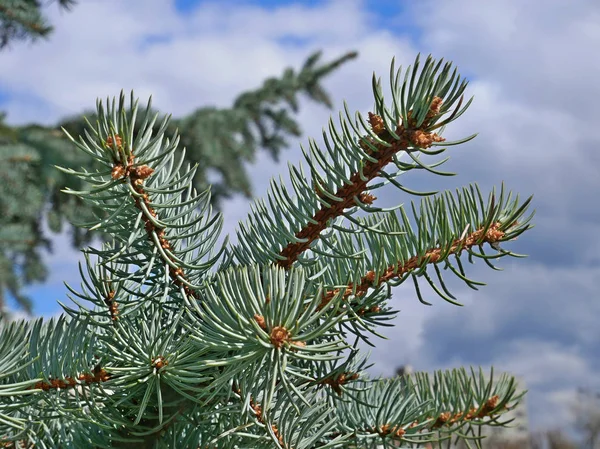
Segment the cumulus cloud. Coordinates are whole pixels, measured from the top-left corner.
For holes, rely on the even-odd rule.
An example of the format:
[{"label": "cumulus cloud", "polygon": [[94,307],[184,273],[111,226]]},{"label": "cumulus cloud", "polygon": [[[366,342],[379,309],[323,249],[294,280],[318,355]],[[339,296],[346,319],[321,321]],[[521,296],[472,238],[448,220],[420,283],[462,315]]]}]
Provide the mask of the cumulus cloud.
[{"label": "cumulus cloud", "polygon": [[430,0],[411,4],[415,19],[422,29],[420,39],[425,51],[449,58],[475,79],[471,86],[475,99],[470,112],[456,122],[452,132],[480,132],[478,138],[454,154],[454,163],[485,190],[502,179],[519,193],[535,193],[536,227],[510,249],[531,254],[530,259],[507,264],[505,273],[489,273],[477,267],[475,279],[484,279],[489,285],[476,294],[466,290],[459,297],[466,300],[466,308],[441,307],[429,311],[422,328],[428,333],[419,346],[422,367],[457,366],[467,364],[491,364],[523,376],[529,389],[531,420],[534,426],[553,425],[558,420],[546,411],[561,409],[563,418],[569,413],[565,402],[575,388],[582,385],[599,388],[593,381],[599,362],[597,320],[600,310],[597,292],[600,275],[597,256],[599,223],[596,197],[600,191],[600,172],[598,168],[598,137],[588,131],[599,118],[593,102],[599,87],[593,80],[600,74],[600,63],[582,55],[592,55],[600,35],[589,26],[598,16],[600,10],[596,2],[578,2],[577,6],[560,1],[545,2],[543,8],[532,2],[478,2],[466,0],[450,3]]}]

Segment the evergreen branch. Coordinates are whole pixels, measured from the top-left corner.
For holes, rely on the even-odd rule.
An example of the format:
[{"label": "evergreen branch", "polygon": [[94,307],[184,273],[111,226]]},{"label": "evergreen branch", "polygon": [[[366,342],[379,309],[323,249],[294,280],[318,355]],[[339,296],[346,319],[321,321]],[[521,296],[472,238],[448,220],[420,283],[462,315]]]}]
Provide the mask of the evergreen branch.
[{"label": "evergreen branch", "polygon": [[[241,108],[250,111],[257,112],[263,108],[266,104],[274,104],[282,99],[286,100],[294,111],[297,111],[298,105],[295,98],[296,92],[304,90],[310,95],[313,89],[317,86],[320,79],[329,74],[346,62],[355,58],[359,55],[356,51],[349,52],[334,60],[317,68],[315,66],[322,54],[319,50],[308,57],[297,76],[291,68],[286,70],[282,79],[270,78],[264,82],[262,87],[252,91],[246,92],[238,96],[234,102],[233,107],[236,109]],[[323,103],[331,109],[332,104],[327,95],[313,96],[312,99]]]},{"label": "evergreen branch", "polygon": [[472,372],[470,377],[464,369],[445,371],[435,371],[433,383],[427,373],[371,381],[372,386],[358,393],[359,402],[338,402],[337,407],[341,428],[355,431],[355,444],[362,444],[374,440],[387,447],[391,441],[418,444],[443,440],[452,435],[466,435],[472,426],[491,425],[503,425],[500,419],[508,410],[517,406],[524,393],[516,394],[514,378],[503,374],[498,382],[494,383],[493,370],[486,380],[480,368],[479,373]]},{"label": "evergreen branch", "polygon": [[[390,74],[394,107],[393,114],[383,105],[380,82],[372,78],[377,114],[369,112],[369,126],[363,123],[358,112],[356,123],[352,124],[346,107],[347,122],[340,118],[343,133],[338,133],[330,120],[331,145],[324,132],[329,158],[325,159],[316,145],[311,141],[311,157],[304,153],[311,170],[309,177],[294,167],[290,168],[292,184],[297,195],[293,199],[287,192],[282,180],[280,185],[272,181],[268,199],[270,208],[262,200],[254,203],[247,225],[240,224],[237,244],[230,252],[240,263],[275,263],[286,270],[297,263],[309,267],[323,279],[325,285],[339,285],[339,274],[347,273],[352,280],[329,292],[346,291],[345,296],[355,294],[355,304],[352,308],[354,333],[360,334],[358,327],[367,328],[363,317],[372,324],[381,324],[393,314],[382,306],[381,286],[385,283],[402,282],[411,274],[420,300],[424,302],[416,278],[423,277],[441,297],[450,302],[458,304],[443,282],[437,264],[441,261],[471,287],[478,285],[447,262],[450,255],[458,257],[465,248],[470,258],[479,257],[491,266],[490,258],[515,254],[499,249],[498,242],[510,239],[530,228],[530,217],[520,224],[516,222],[528,206],[530,198],[522,204],[505,197],[502,187],[500,205],[495,206],[493,194],[487,208],[483,204],[479,190],[465,191],[459,199],[438,197],[434,202],[422,202],[421,216],[414,212],[418,225],[418,234],[413,232],[402,207],[398,206],[404,226],[391,213],[393,209],[386,210],[372,206],[376,198],[368,192],[369,184],[380,175],[402,190],[417,195],[394,180],[395,176],[414,169],[423,169],[436,174],[448,175],[433,168],[439,164],[424,165],[415,153],[438,154],[443,150],[427,150],[432,146],[446,140],[432,131],[441,127],[462,115],[471,101],[461,109],[466,83],[449,75],[450,65],[446,64],[439,77],[435,76],[441,65],[441,60],[436,66],[428,57],[417,83],[413,86],[418,64],[417,58],[407,95],[406,90],[410,66],[401,87],[392,65]],[[485,242],[501,253],[495,257],[474,252],[475,245],[481,249]],[[428,264],[434,265],[442,289],[436,286],[426,270]],[[392,177],[382,170],[392,162],[401,170]],[[377,291],[365,301],[356,302],[371,286]],[[361,208],[373,218],[364,220],[352,216]],[[414,164],[401,163],[398,158],[399,151],[413,159]],[[346,219],[357,226],[350,229],[341,227],[338,219]],[[369,254],[375,267],[363,270]],[[362,237],[368,242],[369,250],[359,241]],[[325,172],[325,176],[319,175],[318,164]],[[359,135],[361,126],[368,134]],[[450,117],[442,121],[442,116],[448,112]],[[475,230],[470,234],[465,234],[470,227]],[[313,179],[311,187],[306,179]],[[355,278],[362,271],[362,279]],[[471,138],[447,144],[456,144]],[[358,237],[346,238],[344,234]],[[379,188],[385,183],[370,188]]]},{"label": "evergreen branch", "polygon": [[[250,396],[250,407],[255,415],[258,422],[264,426],[269,429],[269,436],[273,436],[274,440],[281,446],[279,447],[285,447],[284,438],[275,424],[271,424],[267,423],[263,417],[262,407],[257,403]],[[242,390],[238,390],[238,394],[243,397],[241,391]]]},{"label": "evergreen branch", "polygon": [[[320,449],[330,449],[343,447],[349,436],[347,433],[335,432],[337,423],[328,404],[316,394],[312,394],[310,404],[303,404],[300,410],[285,400],[285,394],[279,397],[275,406],[276,413],[266,413],[262,406],[250,396],[249,401],[249,407],[259,426],[263,427],[267,434],[278,449],[312,449],[317,441]],[[237,393],[243,398],[242,392],[238,388]]]},{"label": "evergreen branch", "polygon": [[336,360],[322,363],[314,363],[311,368],[312,378],[304,381],[307,385],[316,387],[316,391],[323,391],[332,402],[339,400],[356,400],[356,393],[361,387],[356,388],[362,375],[371,365],[367,365],[367,358],[355,348],[352,348],[349,356],[340,363]]},{"label": "evergreen branch", "polygon": [[58,389],[64,390],[81,386],[89,386],[93,384],[97,384],[110,380],[110,376],[99,364],[94,367],[93,373],[87,372],[82,372],[76,379],[72,377],[68,376],[61,379],[53,378],[49,378],[48,381],[40,381],[35,383],[30,389],[38,389],[44,391],[48,391],[53,389],[57,390]]},{"label": "evergreen branch", "polygon": [[[363,220],[363,227],[371,229],[363,232],[361,228],[347,229],[333,225],[334,232],[323,236],[311,250],[312,256],[300,260],[302,265],[307,265],[317,278],[326,287],[321,305],[325,304],[332,295],[342,293],[344,302],[341,313],[350,313],[355,319],[343,322],[343,326],[370,344],[364,335],[365,330],[376,335],[375,327],[386,324],[395,314],[386,304],[391,296],[390,286],[397,286],[412,277],[419,300],[423,303],[430,305],[422,296],[417,279],[424,279],[441,298],[455,305],[461,305],[447,287],[438,266],[450,271],[472,288],[485,284],[468,278],[460,258],[463,253],[467,253],[469,262],[473,264],[473,257],[481,258],[489,264],[489,260],[505,256],[522,257],[500,247],[499,243],[515,239],[521,233],[532,227],[530,223],[532,216],[523,217],[531,198],[521,203],[518,196],[513,199],[511,194],[506,195],[503,185],[497,202],[493,191],[486,207],[477,186],[469,186],[453,195],[449,192],[434,198],[422,198],[419,212],[412,207],[417,226],[415,231],[401,208],[401,216],[391,213],[382,214],[376,213]],[[484,252],[483,247],[487,242],[497,253],[489,255]]]},{"label": "evergreen branch", "polygon": [[[236,379],[241,389],[247,394],[257,397],[267,389],[261,405],[264,411],[270,409],[275,386],[280,382],[291,401],[304,400],[303,393],[294,385],[296,380],[303,381],[309,373],[305,362],[315,356],[322,360],[334,360],[340,358],[340,352],[348,346],[334,328],[345,316],[336,314],[340,305],[341,295],[331,300],[327,307],[316,310],[320,301],[321,289],[306,279],[304,270],[300,268],[289,271],[289,279],[284,278],[284,270],[275,266],[268,266],[262,269],[256,267],[233,267],[217,275],[217,282],[208,284],[202,294],[202,303],[192,303],[193,313],[184,324],[188,329],[191,337],[207,350],[205,358],[210,365],[224,368],[209,387],[216,392]],[[261,368],[273,374],[266,378],[253,376]]]},{"label": "evergreen branch", "polygon": [[[400,151],[407,151],[410,146],[417,146],[424,149],[430,147],[433,142],[440,142],[446,140],[434,133],[425,132],[430,121],[426,120],[420,129],[412,129],[413,123],[408,125],[406,129],[401,124],[395,132],[401,137],[388,146],[378,145],[376,153],[365,145],[363,148],[368,156],[375,156],[375,161],[367,160],[361,171],[353,174],[350,178],[350,182],[337,190],[334,196],[341,200],[330,207],[322,207],[312,218],[309,224],[295,235],[297,242],[290,243],[278,254],[284,259],[278,258],[277,264],[287,269],[296,261],[300,254],[308,249],[313,241],[317,239],[322,231],[326,229],[330,221],[342,215],[345,210],[355,205],[355,198],[361,198],[363,203],[370,204],[374,197],[366,193],[368,183],[378,175],[381,169],[391,162],[394,156]],[[369,113],[371,124],[375,133],[379,135],[384,132],[382,117]],[[432,103],[428,118],[433,118],[439,111],[441,99],[437,96]]]},{"label": "evergreen branch", "polygon": [[[113,236],[120,245],[106,246],[102,251],[90,250],[90,253],[99,255],[107,262],[119,261],[126,266],[136,266],[136,271],[128,276],[142,285],[151,273],[164,273],[174,285],[173,294],[182,294],[188,301],[196,299],[201,277],[220,257],[224,247],[213,256],[213,248],[222,225],[222,219],[219,215],[211,217],[209,191],[197,195],[191,184],[195,169],[179,171],[184,159],[183,154],[176,163],[173,154],[179,141],[175,134],[172,144],[167,138],[165,150],[160,145],[168,125],[168,116],[164,119],[158,133],[151,138],[152,127],[158,115],[148,124],[151,102],[147,106],[143,127],[134,135],[137,111],[137,103],[132,95],[129,116],[124,111],[124,94],[120,97],[119,106],[107,104],[107,113],[99,102],[98,126],[93,135],[87,134],[87,142],[82,139],[80,143],[69,137],[82,150],[107,167],[108,171],[92,173],[60,168],[95,185],[94,189],[81,191],[65,190],[111,213],[85,225],[91,229],[100,229]],[[110,288],[104,295],[104,301],[111,310],[111,317],[116,317],[115,295]],[[127,253],[131,248],[136,248],[137,255]],[[200,264],[200,259],[207,255],[210,259]],[[98,289],[103,289],[99,281]]]},{"label": "evergreen branch", "polygon": [[20,32],[24,34],[27,33],[41,37],[47,35],[52,29],[52,27],[43,24],[41,20],[41,15],[37,14],[35,18],[31,19],[30,18],[32,11],[25,11],[21,8],[9,9],[7,6],[0,4],[0,14],[4,16],[3,19],[14,23],[7,24],[3,23],[4,28],[0,46],[1,48],[7,45],[9,36],[8,29],[9,29],[14,33],[17,25],[25,28]]},{"label": "evergreen branch", "polygon": [[[95,347],[87,331],[87,320],[69,323],[63,316],[57,320],[52,319],[45,323],[40,320],[18,323],[26,334],[21,340],[23,347],[20,357],[14,359],[14,363],[20,365],[19,369],[10,369],[5,374],[5,378],[0,390],[7,390],[13,398],[18,396],[19,400],[0,404],[0,414],[5,407],[12,411],[11,419],[20,420],[24,423],[14,435],[14,440],[26,440],[31,445],[39,436],[39,428],[50,423],[40,423],[46,419],[56,419],[55,412],[63,408],[57,404],[64,401],[72,407],[76,404],[76,408],[81,406],[74,383],[80,388],[84,388],[87,380],[91,380],[92,375],[82,374],[81,378],[76,380],[70,379],[69,372],[85,372],[91,361]],[[7,433],[6,420],[0,420],[0,434]],[[76,420],[83,418],[85,413],[80,411],[72,414],[72,418]],[[5,331],[10,328],[0,325],[0,330]],[[74,342],[82,345],[74,349]],[[19,354],[13,351],[10,356],[14,357]],[[52,390],[52,396],[45,395]],[[70,381],[63,383],[64,378]],[[95,374],[101,373],[99,368]]]},{"label": "evergreen branch", "polygon": [[[151,206],[149,194],[144,188],[143,181],[153,173],[154,169],[144,164],[136,164],[133,149],[128,155],[126,164],[116,160],[110,173],[113,180],[123,180],[129,183],[134,202],[136,208],[142,212],[141,216],[149,241],[156,244],[164,251],[159,251],[168,266],[169,275],[175,285],[183,290],[187,296],[197,299],[196,295],[185,281],[186,277],[184,270],[170,256],[169,252],[174,248],[166,237],[164,228],[154,225],[159,219],[156,210]],[[111,315],[114,320],[114,291],[110,290],[106,301],[111,311]],[[124,150],[121,136],[116,135],[114,143],[120,151]],[[113,146],[113,136],[108,136],[105,144],[108,149]]]},{"label": "evergreen branch", "polygon": [[[0,4],[0,49],[5,48],[9,43],[11,39],[24,39],[28,38],[34,40],[40,37],[47,37],[49,33],[53,30],[53,27],[45,24],[40,10],[41,6],[40,2],[36,0],[3,0]],[[59,5],[67,10],[75,3],[74,0],[59,0]]]},{"label": "evergreen branch", "polygon": [[[311,171],[308,177],[294,167],[289,168],[296,197],[292,199],[283,185],[279,186],[273,181],[268,197],[270,209],[262,202],[256,201],[246,227],[242,223],[238,232],[239,244],[230,251],[240,263],[276,263],[288,269],[330,225],[331,221],[343,215],[347,218],[354,212],[343,212],[349,208],[357,206],[368,212],[375,211],[369,205],[375,198],[366,191],[369,182],[383,173],[383,167],[393,161],[403,173],[412,169],[424,169],[440,174],[444,174],[423,163],[412,153],[431,153],[426,149],[445,140],[431,130],[458,99],[458,105],[450,117],[456,118],[467,108],[470,102],[459,112],[466,81],[459,85],[460,77],[454,82],[455,76],[449,77],[450,64],[446,64],[440,76],[435,78],[442,61],[433,69],[430,56],[426,62],[416,87],[411,86],[406,101],[405,94],[406,81],[401,87],[398,81],[400,70],[394,77],[393,66],[391,80],[394,105],[394,115],[384,106],[380,82],[373,78],[373,89],[376,102],[376,113],[369,116],[370,126],[366,125],[358,113],[356,123],[347,122],[340,117],[342,133],[337,131],[330,120],[329,129],[331,143],[323,133],[329,158],[311,141],[311,156],[302,151]],[[409,155],[416,163],[412,166],[399,163],[396,156],[399,151]],[[418,57],[412,74],[413,80],[419,64]],[[427,95],[417,96],[415,92],[427,91]],[[367,136],[361,135],[360,127],[367,132]],[[326,172],[320,175],[317,164]],[[307,184],[307,178],[312,180],[312,185]],[[411,70],[409,66],[405,79]],[[351,119],[346,107],[346,115]]]},{"label": "evergreen branch", "polygon": [[[271,78],[266,80],[261,88],[244,93],[237,97],[233,106],[234,110],[244,111],[259,131],[262,146],[268,149],[276,161],[278,161],[280,151],[285,142],[278,137],[279,132],[283,130],[297,136],[301,134],[298,125],[289,117],[284,109],[276,110],[268,105],[274,105],[282,100],[286,101],[294,112],[298,112],[298,104],[296,98],[297,93],[304,91],[311,99],[328,107],[332,107],[331,101],[325,90],[318,84],[320,80],[346,62],[357,57],[358,52],[349,52],[334,60],[319,67],[314,67],[322,54],[318,51],[309,56],[298,74],[294,73],[293,69],[287,69],[281,79]],[[267,130],[269,127],[262,117],[271,118],[273,130],[270,134]]]},{"label": "evergreen branch", "polygon": [[[432,382],[426,374],[372,382],[363,377],[364,359],[358,358],[357,341],[393,315],[386,305],[391,285],[412,277],[420,300],[417,277],[425,278],[441,297],[454,300],[440,277],[438,265],[443,263],[470,286],[479,285],[466,277],[459,258],[462,252],[485,261],[513,254],[498,245],[527,231],[531,217],[522,218],[529,204],[501,190],[498,200],[493,190],[486,205],[477,187],[422,200],[419,213],[412,203],[415,231],[402,207],[385,210],[374,206],[372,191],[387,182],[412,193],[393,178],[415,168],[439,174],[437,164],[424,165],[419,156],[441,153],[428,148],[444,140],[431,131],[460,116],[463,85],[452,87],[448,63],[439,78],[429,57],[415,88],[415,73],[400,86],[392,72],[394,114],[383,105],[380,83],[374,82],[376,106],[368,122],[342,123],[342,133],[330,125],[331,142],[326,138],[328,158],[311,141],[310,182],[292,166],[291,171],[296,200],[273,181],[269,204],[257,202],[237,245],[228,249],[220,266],[213,273],[223,249],[214,254],[222,217],[211,215],[209,191],[197,195],[193,188],[194,168],[186,167],[177,150],[178,138],[164,139],[168,116],[155,131],[149,103],[141,126],[137,128],[137,100],[126,111],[123,94],[106,107],[98,100],[96,125],[73,143],[96,162],[97,169],[62,169],[90,187],[66,190],[101,211],[83,225],[106,232],[114,241],[86,252],[86,274],[81,264],[82,292],[68,286],[78,310],[67,307],[60,319],[9,328],[0,322],[0,337],[9,336],[5,346],[0,338],[0,433],[4,443],[21,440],[34,447],[112,447],[133,449],[169,445],[176,447],[282,449],[344,448],[444,440],[453,435],[469,439],[476,425],[505,425],[500,416],[518,400],[514,379],[505,376],[498,384],[462,370],[436,373]],[[382,169],[393,162],[400,172],[390,176]],[[427,267],[435,268],[441,287],[434,285]],[[409,165],[398,160],[398,150],[413,160]],[[458,105],[447,120],[439,121],[457,100]],[[490,256],[482,250],[485,242],[498,252]],[[367,218],[353,216],[360,208],[368,214]],[[384,183],[368,186],[379,175]],[[448,259],[455,258],[459,268],[453,268]]]},{"label": "evergreen branch", "polygon": [[[445,248],[440,247],[432,248],[426,251],[424,256],[416,255],[404,262],[399,262],[393,265],[388,266],[384,272],[379,274],[372,270],[366,273],[357,284],[350,283],[346,288],[343,294],[344,299],[352,295],[359,297],[365,295],[370,288],[376,288],[396,278],[401,278],[409,272],[422,268],[424,264],[435,264],[443,260],[442,255],[446,257],[450,255],[459,255],[463,251],[485,243],[493,244],[502,240],[506,232],[499,230],[504,224],[497,222],[490,226],[484,234],[485,229],[481,228],[478,230],[453,241],[449,251]],[[336,289],[325,292],[323,299],[319,307],[324,307],[334,297],[340,292],[340,289]]]}]

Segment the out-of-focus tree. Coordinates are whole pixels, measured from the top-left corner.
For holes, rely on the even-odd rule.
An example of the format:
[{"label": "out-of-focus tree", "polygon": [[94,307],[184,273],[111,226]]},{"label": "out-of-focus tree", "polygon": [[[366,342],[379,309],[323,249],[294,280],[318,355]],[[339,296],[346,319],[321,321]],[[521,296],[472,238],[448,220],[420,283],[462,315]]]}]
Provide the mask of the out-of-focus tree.
[{"label": "out-of-focus tree", "polygon": [[534,433],[531,437],[531,449],[577,449],[578,445],[571,439],[567,437],[563,431],[559,429],[553,429]]},{"label": "out-of-focus tree", "polygon": [[579,388],[577,398],[572,408],[574,417],[575,427],[582,433],[585,449],[596,449],[600,448],[600,392],[587,388]]},{"label": "out-of-focus tree", "polygon": [[[48,24],[42,12],[42,2],[38,0],[0,0],[0,49],[6,48],[11,42],[16,41],[29,40],[34,41],[40,38],[48,38],[49,34],[53,31],[53,27]],[[56,0],[59,6],[65,10],[69,10],[76,2],[75,0]]]}]

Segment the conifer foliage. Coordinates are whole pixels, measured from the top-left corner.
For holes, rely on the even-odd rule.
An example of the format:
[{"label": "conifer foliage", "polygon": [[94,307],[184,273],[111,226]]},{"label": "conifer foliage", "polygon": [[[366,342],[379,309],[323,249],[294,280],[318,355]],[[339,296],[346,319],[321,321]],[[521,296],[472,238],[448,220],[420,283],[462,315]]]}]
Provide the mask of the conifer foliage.
[{"label": "conifer foliage", "polygon": [[[63,305],[65,313],[58,319],[3,323],[0,329],[0,431],[5,447],[252,448],[282,448],[287,449],[411,447],[456,437],[478,448],[481,425],[505,425],[503,414],[519,403],[514,379],[505,375],[498,382],[482,370],[460,369],[385,379],[370,379],[365,372],[367,360],[356,344],[396,318],[390,286],[412,281],[421,302],[420,283],[427,283],[444,299],[458,304],[441,275],[455,275],[475,290],[481,283],[469,278],[464,263],[480,261],[493,267],[493,259],[517,255],[500,246],[530,228],[529,202],[503,190],[491,192],[486,200],[475,184],[451,193],[416,192],[398,182],[398,175],[416,169],[440,175],[440,161],[426,165],[420,157],[440,153],[473,137],[447,143],[441,135],[444,127],[462,115],[472,100],[463,105],[463,93],[467,84],[448,63],[428,57],[419,73],[419,57],[403,76],[391,66],[391,101],[385,104],[380,80],[373,78],[374,110],[365,118],[346,109],[338,127],[330,121],[323,151],[312,139],[304,151],[306,166],[289,166],[293,191],[274,179],[266,200],[256,201],[246,222],[239,225],[237,243],[219,242],[223,218],[211,210],[209,189],[199,193],[192,186],[196,168],[187,164],[177,135],[165,136],[169,118],[165,116],[156,130],[150,102],[141,117],[134,95],[97,103],[97,121],[72,142],[103,168],[92,171],[62,167],[61,171],[85,181],[88,187],[70,193],[107,213],[80,225],[102,230],[113,238],[100,248],[87,250],[80,288],[69,287],[77,309]],[[390,183],[406,194],[423,197],[408,213],[403,207],[377,208],[374,191]]]},{"label": "conifer foliage", "polygon": [[[78,167],[91,171],[102,169],[102,163],[85,152],[75,151],[61,129],[65,129],[74,136],[86,133],[84,116],[71,117],[61,121],[57,127],[46,128],[38,125],[29,125],[13,128],[2,123],[6,115],[0,114],[0,208],[3,212],[0,216],[0,315],[5,313],[6,298],[11,297],[27,312],[31,312],[31,301],[23,292],[23,286],[46,279],[47,271],[42,255],[42,249],[52,250],[52,241],[42,225],[46,223],[51,232],[61,232],[64,221],[85,221],[106,214],[105,210],[85,202],[79,197],[63,195],[59,192],[66,187],[77,190],[84,188],[82,180],[57,171],[51,165]],[[356,57],[356,52],[350,52],[330,62],[320,64],[321,51],[308,57],[298,72],[288,67],[281,78],[268,78],[259,88],[241,93],[230,108],[202,107],[185,116],[170,121],[164,131],[170,136],[178,130],[181,145],[187,147],[186,162],[198,164],[192,182],[199,192],[212,185],[211,203],[218,208],[221,199],[237,194],[251,197],[251,185],[243,163],[254,160],[258,149],[267,150],[276,160],[289,143],[288,136],[300,136],[301,130],[293,115],[299,111],[298,94],[304,94],[317,103],[332,107],[329,96],[321,84],[322,79],[347,61]],[[78,227],[70,227],[72,244],[78,248],[89,243],[93,236],[111,239],[110,235]],[[86,114],[93,123],[98,118],[94,113]],[[142,124],[140,118],[133,128],[138,129]]]},{"label": "conifer foliage", "polygon": [[[38,0],[0,0],[0,49],[6,48],[11,42],[16,41],[29,39],[34,41],[40,38],[47,38],[53,30],[52,26],[47,24],[41,10],[42,2]],[[57,0],[59,7],[63,9],[68,10],[76,4],[75,0]]]}]

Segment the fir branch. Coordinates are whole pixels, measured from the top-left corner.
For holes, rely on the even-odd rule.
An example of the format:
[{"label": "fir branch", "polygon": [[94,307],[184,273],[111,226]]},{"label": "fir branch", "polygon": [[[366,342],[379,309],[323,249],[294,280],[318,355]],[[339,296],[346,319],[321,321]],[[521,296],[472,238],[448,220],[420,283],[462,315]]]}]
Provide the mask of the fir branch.
[{"label": "fir branch", "polygon": [[[270,424],[265,421],[263,417],[262,407],[250,397],[250,407],[254,414],[258,422],[263,425],[268,429],[270,428],[269,436],[272,434],[281,447],[286,448],[283,435],[280,433],[278,428],[276,424]],[[241,397],[241,390],[237,390]]]},{"label": "fir branch", "polygon": [[[20,33],[26,33],[28,32],[33,35],[44,36],[50,32],[52,28],[42,23],[39,16],[34,18],[33,20],[29,20],[23,16],[31,16],[32,11],[25,11],[21,8],[17,8],[9,9],[7,6],[0,4],[0,13],[4,16],[5,20],[11,21],[23,27],[25,29]],[[1,40],[0,48],[5,46],[8,42],[9,36],[8,30],[5,30]],[[10,24],[12,25],[3,24],[5,28],[13,27],[16,25]]]},{"label": "fir branch", "polygon": [[81,373],[76,379],[72,377],[68,376],[62,379],[51,378],[47,381],[40,381],[33,385],[30,389],[39,389],[43,391],[48,391],[54,389],[59,389],[64,390],[70,388],[75,388],[81,386],[88,386],[92,384],[98,384],[110,380],[111,376],[99,365],[94,368],[93,373]]},{"label": "fir branch", "polygon": [[[276,263],[286,269],[301,258],[302,253],[315,248],[312,244],[331,225],[330,221],[342,216],[355,221],[351,216],[357,207],[371,213],[380,209],[369,207],[375,197],[366,192],[367,184],[379,175],[390,177],[383,172],[383,167],[392,161],[401,171],[397,174],[413,169],[423,169],[443,175],[431,166],[424,165],[413,153],[438,154],[426,149],[445,140],[431,131],[458,100],[458,106],[444,123],[459,117],[469,105],[470,101],[459,112],[466,83],[453,75],[449,76],[450,64],[446,64],[441,74],[436,78],[441,61],[433,68],[432,58],[428,58],[416,86],[412,85],[420,62],[417,57],[408,94],[405,99],[406,79],[412,70],[410,66],[405,77],[405,83],[401,88],[398,80],[400,71],[396,75],[392,64],[391,79],[394,108],[392,113],[384,106],[380,82],[373,78],[373,90],[376,102],[376,111],[370,117],[370,126],[366,125],[358,113],[355,123],[344,121],[340,114],[341,132],[336,130],[331,119],[329,126],[331,143],[324,132],[327,151],[322,151],[310,140],[311,154],[303,153],[311,171],[309,176],[291,166],[290,173],[296,197],[292,198],[286,191],[285,186],[273,182],[268,196],[269,208],[262,202],[256,202],[247,225],[240,224],[239,243],[231,251],[240,263]],[[415,162],[414,166],[398,162],[397,155],[399,151],[409,155]],[[391,178],[397,187],[410,192]],[[367,132],[367,136],[359,134],[361,127]],[[350,115],[346,107],[345,113],[350,121]],[[275,227],[276,233],[268,232]],[[427,95],[418,96],[427,90]],[[287,242],[282,245],[283,236]],[[318,165],[324,170],[321,174]]]},{"label": "fir branch", "polygon": [[342,429],[353,429],[357,444],[364,443],[376,436],[382,444],[390,440],[411,444],[422,444],[446,439],[450,436],[458,434],[466,435],[473,426],[478,427],[483,424],[494,425],[502,425],[503,415],[518,404],[524,393],[516,393],[514,380],[503,374],[497,383],[493,383],[493,371],[487,380],[480,369],[478,374],[472,370],[470,377],[463,368],[455,370],[435,371],[433,382],[426,373],[370,381],[373,387],[361,390],[355,402],[343,401],[336,403]]}]

